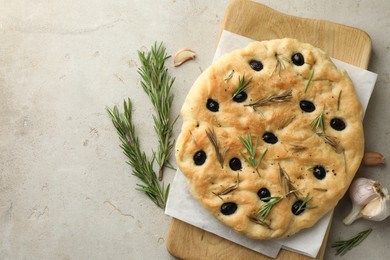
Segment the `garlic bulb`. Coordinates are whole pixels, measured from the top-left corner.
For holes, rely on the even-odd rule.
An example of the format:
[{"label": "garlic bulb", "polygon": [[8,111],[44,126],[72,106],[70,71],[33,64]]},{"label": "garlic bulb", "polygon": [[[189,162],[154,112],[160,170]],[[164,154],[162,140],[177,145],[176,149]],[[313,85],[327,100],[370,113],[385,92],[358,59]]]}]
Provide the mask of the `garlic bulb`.
[{"label": "garlic bulb", "polygon": [[344,224],[348,225],[353,223],[356,219],[363,218],[376,221],[380,221],[386,219],[390,214],[390,197],[386,188],[382,187],[379,182],[375,181],[365,178],[358,178],[351,184],[349,192],[352,203],[352,210],[348,216],[343,220]]}]

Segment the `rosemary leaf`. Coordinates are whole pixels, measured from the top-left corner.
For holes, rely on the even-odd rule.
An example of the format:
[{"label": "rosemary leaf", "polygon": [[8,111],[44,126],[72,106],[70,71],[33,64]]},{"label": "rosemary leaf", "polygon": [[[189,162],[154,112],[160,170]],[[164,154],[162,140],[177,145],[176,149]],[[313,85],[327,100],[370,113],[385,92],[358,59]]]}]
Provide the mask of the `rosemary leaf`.
[{"label": "rosemary leaf", "polygon": [[309,79],[305,87],[304,93],[306,93],[311,82],[314,74],[314,69],[312,69],[310,74]]},{"label": "rosemary leaf", "polygon": [[233,76],[235,72],[235,70],[232,70],[228,76],[223,80],[225,81],[229,81]]},{"label": "rosemary leaf", "polygon": [[343,255],[353,248],[354,247],[358,246],[362,241],[366,239],[368,235],[372,232],[372,228],[367,229],[369,230],[362,231],[357,234],[351,238],[347,240],[343,240],[334,242],[331,247],[336,249],[336,255]]},{"label": "rosemary leaf", "polygon": [[142,65],[138,70],[138,72],[142,79],[141,82],[141,86],[150,98],[155,110],[155,114],[153,115],[154,127],[158,140],[158,146],[156,154],[156,160],[159,166],[159,180],[162,180],[164,167],[174,168],[169,161],[174,143],[171,139],[174,124],[178,117],[172,122],[170,120],[170,116],[173,97],[171,93],[171,89],[175,79],[168,74],[168,70],[165,66],[165,61],[171,56],[167,56],[165,47],[160,43],[158,46],[156,42],[148,53],[138,51],[138,55]]},{"label": "rosemary leaf", "polygon": [[232,98],[233,98],[237,95],[244,91],[250,87],[250,85],[249,85],[252,79],[252,76],[247,79],[249,80],[245,80],[245,71],[242,77],[242,79],[239,75],[239,80],[237,88],[233,94]]},{"label": "rosemary leaf", "polygon": [[327,192],[327,189],[319,188],[314,187],[313,189],[321,192]]},{"label": "rosemary leaf", "polygon": [[338,111],[340,107],[340,103],[342,91],[341,89],[338,96],[337,105],[337,109]]},{"label": "rosemary leaf", "polygon": [[155,204],[161,208],[165,208],[166,203],[169,192],[170,184],[165,188],[164,184],[159,182],[153,168],[153,164],[155,159],[154,155],[151,159],[147,158],[145,152],[141,151],[139,140],[135,132],[135,127],[132,121],[132,104],[130,99],[124,101],[124,113],[119,112],[118,106],[115,106],[111,109],[106,107],[106,109],[119,136],[124,154],[128,157],[128,163],[132,168],[132,174],[140,179],[143,184],[137,184],[137,189],[145,193]]}]

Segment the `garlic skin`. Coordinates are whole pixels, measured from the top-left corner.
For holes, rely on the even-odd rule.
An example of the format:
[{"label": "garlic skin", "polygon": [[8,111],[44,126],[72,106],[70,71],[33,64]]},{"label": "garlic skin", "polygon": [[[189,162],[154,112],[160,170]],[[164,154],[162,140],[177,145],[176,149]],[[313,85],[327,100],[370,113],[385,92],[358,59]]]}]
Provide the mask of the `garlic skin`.
[{"label": "garlic skin", "polygon": [[349,225],[359,218],[363,218],[376,221],[380,221],[386,219],[390,214],[390,198],[387,189],[382,187],[379,182],[365,178],[358,178],[353,181],[350,187],[349,193],[352,203],[352,209],[349,215],[343,220],[344,224]]}]

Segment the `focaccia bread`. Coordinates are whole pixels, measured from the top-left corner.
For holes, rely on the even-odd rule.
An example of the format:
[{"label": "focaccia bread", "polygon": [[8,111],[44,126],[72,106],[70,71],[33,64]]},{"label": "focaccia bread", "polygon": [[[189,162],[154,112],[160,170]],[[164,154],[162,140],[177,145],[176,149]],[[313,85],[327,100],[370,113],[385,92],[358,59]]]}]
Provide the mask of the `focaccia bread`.
[{"label": "focaccia bread", "polygon": [[286,237],[313,225],[336,205],[348,188],[360,164],[363,155],[364,139],[362,123],[362,107],[356,95],[352,82],[346,72],[337,68],[323,51],[308,44],[292,39],[278,39],[269,41],[251,43],[246,48],[234,51],[224,56],[200,75],[186,97],[181,113],[183,121],[182,129],[176,144],[176,157],[179,168],[187,178],[190,191],[197,200],[218,219],[235,230],[252,238],[267,239]]}]

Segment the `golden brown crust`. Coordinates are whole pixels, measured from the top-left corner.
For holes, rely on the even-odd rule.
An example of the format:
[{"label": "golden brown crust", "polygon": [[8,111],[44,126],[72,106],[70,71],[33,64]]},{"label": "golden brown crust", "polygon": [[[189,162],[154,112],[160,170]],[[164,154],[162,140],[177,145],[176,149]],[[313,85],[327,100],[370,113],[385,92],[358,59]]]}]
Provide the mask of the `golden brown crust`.
[{"label": "golden brown crust", "polygon": [[[364,139],[362,124],[362,108],[356,96],[352,82],[345,71],[337,69],[324,52],[312,46],[293,39],[280,39],[253,43],[244,48],[226,55],[207,69],[195,82],[186,99],[181,112],[183,120],[182,131],[176,143],[176,156],[179,167],[188,180],[190,190],[196,199],[217,218],[237,231],[253,238],[262,239],[278,238],[291,235],[302,229],[310,227],[334,207],[345,193],[360,164],[363,154]],[[249,155],[239,137],[247,137],[249,132],[255,144],[258,137],[256,160],[267,150],[263,159],[256,169],[245,160]],[[258,218],[258,212],[265,204],[256,193],[262,188],[267,188],[272,196],[283,198],[272,207],[266,219]],[[245,79],[252,77],[245,102],[235,102],[232,98],[240,80],[245,74]],[[293,204],[307,196],[312,198],[307,204],[316,208],[306,208],[300,215],[293,215],[292,210]],[[221,207],[224,202],[233,202],[238,206],[232,215],[221,214]],[[310,101],[316,106],[313,112],[304,112],[299,105],[302,100]],[[322,180],[314,176],[313,167],[318,165],[326,168],[326,175]],[[329,123],[334,118],[340,118],[347,126],[342,130],[334,129]],[[207,158],[201,165],[195,165],[194,156],[197,151],[204,151]],[[278,139],[275,144],[264,142],[262,137],[265,132],[273,133]],[[302,53],[305,63],[299,66],[292,63],[291,58],[296,53]],[[238,158],[243,166],[240,170],[232,170],[228,162],[233,158]],[[248,63],[253,59],[261,62],[264,67],[259,71],[254,71]],[[218,103],[218,111],[212,111],[206,107],[207,99],[212,99]],[[313,128],[313,122],[322,112],[324,128]],[[210,139],[210,134],[214,134],[218,150]],[[290,180],[290,189],[285,188],[286,178]],[[313,77],[305,92],[306,86],[313,71]]]}]

